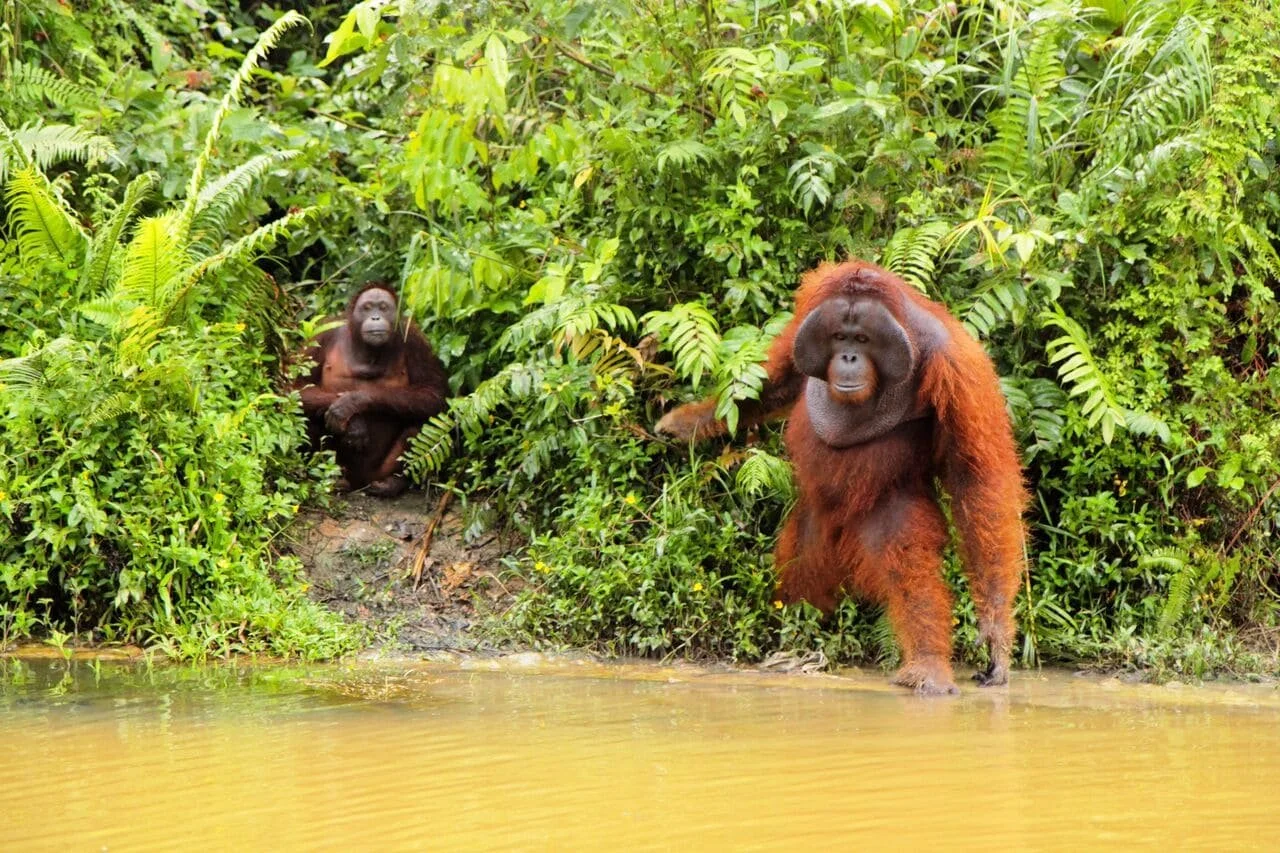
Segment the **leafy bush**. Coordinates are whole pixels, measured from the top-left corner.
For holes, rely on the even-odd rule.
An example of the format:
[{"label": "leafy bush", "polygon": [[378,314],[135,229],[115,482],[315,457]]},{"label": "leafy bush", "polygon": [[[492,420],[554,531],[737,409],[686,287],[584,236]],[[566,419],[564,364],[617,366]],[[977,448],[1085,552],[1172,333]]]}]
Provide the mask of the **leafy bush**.
[{"label": "leafy bush", "polygon": [[255,66],[283,30],[302,21],[293,14],[282,17],[248,54],[213,119],[181,207],[138,219],[158,183],[150,172],[131,180],[117,203],[101,192],[104,182],[85,181],[93,212],[88,229],[64,197],[67,188],[46,178],[47,168],[82,149],[12,130],[0,120],[0,144],[9,173],[5,193],[11,236],[0,251],[1,312],[8,330],[0,338],[0,406],[7,424],[0,437],[0,516],[0,642],[42,633],[88,634],[109,641],[143,641],[186,657],[240,650],[329,656],[352,646],[356,637],[337,617],[306,601],[296,561],[276,559],[271,549],[273,533],[292,520],[300,501],[314,494],[297,451],[301,429],[294,402],[273,392],[271,360],[261,343],[280,315],[273,282],[248,262],[308,214],[301,210],[230,240],[226,231],[263,172],[279,163],[278,158],[256,157],[214,182],[203,179],[219,129]]},{"label": "leafy bush", "polygon": [[[1026,658],[1106,658],[1150,664],[1214,626],[1227,649],[1234,628],[1275,632],[1278,610],[1266,540],[1275,519],[1275,395],[1265,367],[1275,358],[1277,34],[1263,5],[1137,3],[1086,8],[1064,4],[677,4],[653,11],[623,3],[573,5],[547,0],[509,7],[360,3],[333,32],[326,61],[341,69],[334,91],[380,92],[397,110],[380,111],[369,97],[361,120],[404,143],[378,186],[415,211],[397,226],[410,250],[401,275],[408,300],[448,355],[456,380],[473,389],[422,434],[411,467],[424,480],[448,471],[493,511],[533,531],[531,586],[512,616],[530,632],[624,651],[762,654],[780,641],[769,611],[766,548],[773,526],[743,517],[733,489],[694,493],[686,482],[709,462],[696,450],[686,475],[652,445],[637,454],[635,440],[665,397],[714,393],[725,417],[760,388],[759,356],[786,314],[797,275],[820,259],[852,254],[880,261],[952,308],[998,358],[1036,492],[1027,597],[1021,604]],[[710,625],[687,591],[695,584],[740,595]],[[640,531],[616,500],[630,492],[656,519]],[[690,541],[659,554],[651,541],[674,523]],[[961,636],[971,634],[968,601],[960,602]],[[750,551],[749,582],[733,553]],[[736,634],[733,624],[772,625]],[[763,518],[781,517],[776,496]]]},{"label": "leafy bush", "polygon": [[[832,660],[886,653],[882,620],[849,604],[824,623],[807,610],[774,612],[767,551],[788,502],[777,430],[692,449],[652,441],[645,429],[674,400],[713,394],[725,418],[761,388],[760,355],[787,316],[797,276],[820,260],[852,254],[880,262],[952,309],[997,358],[1035,493],[1023,600],[1024,660],[1100,660],[1191,672],[1260,665],[1249,649],[1274,649],[1280,621],[1277,569],[1268,541],[1280,521],[1276,374],[1280,107],[1280,36],[1268,4],[1258,2],[998,3],[575,3],[547,0],[513,4],[363,1],[348,11],[317,5],[317,28],[272,54],[273,100],[224,112],[227,138],[268,158],[235,162],[233,149],[203,151],[208,170],[230,174],[243,163],[261,194],[242,197],[245,218],[314,206],[273,271],[313,313],[338,306],[354,282],[393,279],[449,367],[458,396],[418,439],[408,462],[420,481],[447,480],[466,494],[473,529],[501,523],[527,532],[531,550],[513,562],[528,584],[501,628],[512,635],[648,654],[719,654],[752,660],[777,649],[822,648]],[[239,60],[249,15],[278,16],[267,6],[169,9],[132,17],[105,3],[99,16],[45,16],[70,49],[55,74],[28,41],[0,50],[0,109],[42,91],[46,124],[14,126],[8,148],[37,153],[38,169],[72,155],[100,176],[113,154],[128,166],[79,185],[93,222],[108,221],[113,187],[154,168],[162,198],[180,199],[209,108],[199,75]],[[95,299],[65,274],[13,299],[9,314],[46,331],[42,343],[0,334],[5,354],[31,353],[64,335],[59,299]],[[262,304],[214,297],[197,309],[209,320],[262,324]],[[958,637],[972,639],[971,603],[960,598]],[[225,213],[211,232],[216,242],[236,227]],[[231,369],[263,375],[242,351]]]}]

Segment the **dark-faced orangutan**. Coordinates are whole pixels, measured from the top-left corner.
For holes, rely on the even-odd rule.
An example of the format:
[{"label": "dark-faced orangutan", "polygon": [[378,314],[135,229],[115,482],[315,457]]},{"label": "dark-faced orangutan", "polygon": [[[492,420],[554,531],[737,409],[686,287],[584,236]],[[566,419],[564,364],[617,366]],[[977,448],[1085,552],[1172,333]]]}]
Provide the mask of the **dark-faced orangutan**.
[{"label": "dark-faced orangutan", "polygon": [[362,288],[349,303],[344,325],[319,334],[308,351],[314,369],[297,382],[313,447],[319,447],[324,436],[331,436],[345,481],[341,489],[367,489],[370,494],[387,497],[401,493],[406,486],[400,456],[426,420],[443,409],[448,387],[443,366],[413,321],[399,319],[396,294],[385,285],[373,284]]},{"label": "dark-faced orangutan", "polygon": [[[943,306],[922,296],[892,273],[865,262],[851,261],[838,265],[825,264],[805,276],[797,292],[795,317],[771,345],[766,368],[768,377],[759,400],[741,405],[741,421],[748,425],[791,410],[784,437],[798,484],[798,499],[775,548],[781,600],[789,603],[804,599],[828,613],[845,592],[884,605],[902,647],[903,663],[894,682],[927,693],[956,693],[951,663],[952,602],[941,571],[948,531],[935,480],[949,493],[951,510],[989,664],[974,677],[982,686],[1006,684],[1014,635],[1013,602],[1023,568],[1024,528],[1020,517],[1025,501],[1019,458],[995,369],[981,346]],[[687,439],[722,435],[726,426],[714,417],[714,399],[678,407],[658,422],[657,431]]]}]

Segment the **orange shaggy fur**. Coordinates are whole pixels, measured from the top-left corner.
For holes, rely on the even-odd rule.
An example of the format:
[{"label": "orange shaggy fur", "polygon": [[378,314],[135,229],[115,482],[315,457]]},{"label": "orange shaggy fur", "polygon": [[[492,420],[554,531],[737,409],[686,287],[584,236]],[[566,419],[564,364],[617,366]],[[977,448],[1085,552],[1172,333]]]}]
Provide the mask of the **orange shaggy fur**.
[{"label": "orange shaggy fur", "polygon": [[[951,658],[952,598],[940,570],[948,532],[934,480],[947,491],[981,635],[991,654],[991,666],[978,677],[985,684],[1005,684],[1015,630],[1012,606],[1023,568],[1024,530],[1021,515],[1026,500],[1018,454],[995,369],[981,346],[941,304],[929,300],[888,271],[858,260],[837,265],[824,264],[804,276],[796,295],[796,316],[771,345],[766,367],[769,378],[761,405],[744,412],[744,422],[757,422],[791,409],[785,437],[799,489],[799,501],[780,535],[775,555],[783,601],[805,600],[828,612],[843,593],[884,605],[901,644],[904,661],[895,681],[924,692],[954,692]],[[906,299],[938,320],[947,334],[917,368],[918,391],[912,417],[878,438],[843,448],[829,446],[816,436],[805,405],[789,406],[804,394],[793,360],[795,333],[813,309],[837,295],[879,298],[916,345],[917,337],[907,320]],[[723,425],[714,419],[712,400],[680,407],[659,423],[660,430],[690,439],[723,433]]]}]

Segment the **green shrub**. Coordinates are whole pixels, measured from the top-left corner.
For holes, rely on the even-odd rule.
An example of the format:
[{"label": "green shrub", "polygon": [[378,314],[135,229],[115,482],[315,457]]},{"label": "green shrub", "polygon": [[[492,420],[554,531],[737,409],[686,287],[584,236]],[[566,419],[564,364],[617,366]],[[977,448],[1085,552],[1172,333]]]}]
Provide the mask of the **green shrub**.
[{"label": "green shrub", "polygon": [[272,537],[327,478],[306,478],[298,449],[302,432],[295,402],[273,392],[273,357],[263,343],[280,315],[272,282],[249,262],[308,213],[301,210],[230,240],[226,228],[273,158],[254,158],[215,182],[203,178],[220,127],[261,56],[299,16],[286,15],[250,51],[213,120],[181,207],[139,219],[158,183],[149,172],[131,181],[118,202],[99,197],[88,228],[44,170],[76,151],[55,150],[0,123],[0,145],[9,171],[5,192],[10,237],[0,249],[0,314],[9,330],[0,336],[0,409],[6,423],[0,441],[0,601],[0,641],[67,633],[106,641],[142,642],[188,658],[233,651],[330,656],[353,646],[357,636],[334,615],[307,601],[296,561],[276,558]]},{"label": "green shrub", "polygon": [[[415,444],[410,465],[423,480],[446,473],[492,510],[534,535],[526,571],[534,583],[515,615],[532,632],[621,651],[766,654],[779,640],[776,622],[729,643],[735,623],[770,624],[767,578],[746,584],[738,549],[763,573],[773,525],[746,525],[759,539],[735,547],[716,520],[734,517],[734,489],[671,492],[721,448],[700,448],[687,471],[652,447],[631,461],[635,486],[609,472],[664,398],[716,394],[723,415],[760,389],[759,357],[786,315],[797,275],[821,259],[853,254],[882,262],[951,308],[998,358],[1035,490],[1027,594],[1021,605],[1025,658],[1135,660],[1131,638],[1158,639],[1170,655],[1210,624],[1228,645],[1235,629],[1277,630],[1277,596],[1263,579],[1275,571],[1264,544],[1274,520],[1276,393],[1266,367],[1275,357],[1277,57],[1280,40],[1265,4],[1129,4],[1106,11],[1059,4],[674,4],[651,14],[628,3],[574,5],[548,0],[515,7],[360,4],[329,41],[337,92],[381,92],[411,115],[369,107],[362,119],[404,143],[376,186],[415,211],[396,225],[410,249],[401,274],[406,295],[468,390]],[[646,536],[611,506],[630,489],[655,518],[703,518],[676,557],[655,562]],[[710,624],[686,592],[694,584],[740,596]],[[960,638],[971,635],[969,602],[960,599]]]}]

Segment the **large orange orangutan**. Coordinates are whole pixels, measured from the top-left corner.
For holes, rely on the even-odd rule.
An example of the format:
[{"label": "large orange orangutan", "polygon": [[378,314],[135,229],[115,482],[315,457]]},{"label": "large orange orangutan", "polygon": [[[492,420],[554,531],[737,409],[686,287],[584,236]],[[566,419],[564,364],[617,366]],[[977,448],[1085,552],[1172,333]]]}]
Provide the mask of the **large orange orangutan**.
[{"label": "large orange orangutan", "polygon": [[[798,503],[784,526],[776,550],[780,597],[788,603],[805,600],[828,612],[845,592],[884,605],[902,647],[903,663],[894,681],[923,693],[956,693],[951,662],[952,598],[940,570],[948,533],[935,479],[949,492],[951,510],[989,664],[974,677],[982,686],[1006,684],[1014,635],[1013,602],[1022,572],[1024,531],[1021,515],[1025,500],[1020,463],[997,374],[983,348],[943,306],[922,296],[892,273],[863,261],[823,265],[805,276],[797,292],[795,317],[771,345],[766,367],[768,378],[759,400],[742,404],[741,423],[756,423],[792,409],[784,436],[799,487]],[[723,434],[726,426],[714,416],[714,399],[677,407],[659,422],[656,430],[688,440]]]}]

